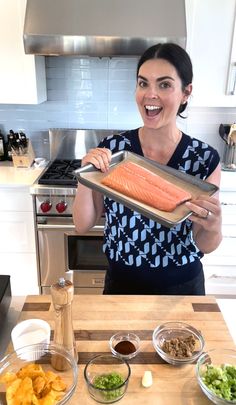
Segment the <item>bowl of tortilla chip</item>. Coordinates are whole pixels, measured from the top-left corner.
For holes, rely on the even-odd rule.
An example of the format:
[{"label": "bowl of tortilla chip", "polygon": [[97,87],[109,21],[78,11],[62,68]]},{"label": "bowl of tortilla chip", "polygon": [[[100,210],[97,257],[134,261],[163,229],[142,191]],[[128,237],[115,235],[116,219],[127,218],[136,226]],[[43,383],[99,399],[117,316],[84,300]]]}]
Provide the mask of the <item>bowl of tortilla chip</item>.
[{"label": "bowl of tortilla chip", "polygon": [[74,392],[77,384],[78,374],[78,369],[77,364],[73,356],[61,346],[52,344],[36,344],[23,347],[18,349],[4,357],[0,362],[0,403],[11,405],[21,404],[23,399],[28,403],[36,405],[55,405],[65,405]]}]

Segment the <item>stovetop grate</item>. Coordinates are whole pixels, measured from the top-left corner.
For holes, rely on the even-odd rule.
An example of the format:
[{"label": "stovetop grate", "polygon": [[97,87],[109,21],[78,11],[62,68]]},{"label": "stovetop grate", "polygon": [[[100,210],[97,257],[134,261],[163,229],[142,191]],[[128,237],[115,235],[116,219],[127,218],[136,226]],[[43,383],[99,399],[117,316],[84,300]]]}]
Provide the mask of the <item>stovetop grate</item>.
[{"label": "stovetop grate", "polygon": [[81,167],[81,159],[65,160],[61,160],[55,159],[50,165],[47,169],[39,179],[37,184],[50,185],[56,186],[59,185],[66,186],[64,185],[73,186],[77,186],[78,180],[73,173],[75,170]]}]

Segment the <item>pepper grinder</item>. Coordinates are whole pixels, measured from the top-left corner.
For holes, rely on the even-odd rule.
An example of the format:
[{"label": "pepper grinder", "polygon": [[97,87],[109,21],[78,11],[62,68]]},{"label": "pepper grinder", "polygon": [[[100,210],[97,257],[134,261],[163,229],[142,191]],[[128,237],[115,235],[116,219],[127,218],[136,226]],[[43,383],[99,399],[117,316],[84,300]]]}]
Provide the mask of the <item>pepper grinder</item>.
[{"label": "pepper grinder", "polygon": [[[72,304],[74,292],[74,287],[71,281],[67,280],[63,278],[59,278],[58,283],[51,285],[51,294],[54,307],[55,311],[55,320],[54,339],[54,343],[63,346],[75,359],[77,363],[78,360],[78,355],[76,349],[75,339],[74,334],[72,320]],[[69,367],[67,361],[60,356],[54,355],[52,358],[52,366],[57,370],[65,370]]]}]

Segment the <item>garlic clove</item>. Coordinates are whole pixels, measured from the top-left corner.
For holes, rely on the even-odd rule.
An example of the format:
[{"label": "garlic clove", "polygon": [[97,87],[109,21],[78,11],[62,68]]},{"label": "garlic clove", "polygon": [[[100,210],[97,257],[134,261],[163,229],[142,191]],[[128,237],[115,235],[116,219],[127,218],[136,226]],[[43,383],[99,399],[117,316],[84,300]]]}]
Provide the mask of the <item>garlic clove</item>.
[{"label": "garlic clove", "polygon": [[152,372],[150,371],[145,371],[143,376],[142,379],[142,383],[143,387],[147,388],[151,386],[153,382],[152,376]]}]

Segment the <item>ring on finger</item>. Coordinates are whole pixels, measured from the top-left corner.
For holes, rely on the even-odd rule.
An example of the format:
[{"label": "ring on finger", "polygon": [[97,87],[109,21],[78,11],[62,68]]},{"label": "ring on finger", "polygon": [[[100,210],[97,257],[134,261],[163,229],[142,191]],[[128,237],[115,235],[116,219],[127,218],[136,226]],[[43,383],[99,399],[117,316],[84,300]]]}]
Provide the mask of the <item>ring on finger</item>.
[{"label": "ring on finger", "polygon": [[207,212],[207,213],[205,217],[206,219],[210,217],[212,214],[208,209]]},{"label": "ring on finger", "polygon": [[204,212],[204,213],[199,214],[201,213],[196,214],[198,213],[193,214],[198,217],[203,219],[207,219],[211,214],[211,213],[210,211],[205,209]]}]

